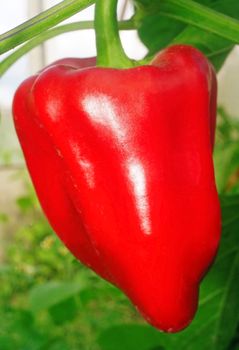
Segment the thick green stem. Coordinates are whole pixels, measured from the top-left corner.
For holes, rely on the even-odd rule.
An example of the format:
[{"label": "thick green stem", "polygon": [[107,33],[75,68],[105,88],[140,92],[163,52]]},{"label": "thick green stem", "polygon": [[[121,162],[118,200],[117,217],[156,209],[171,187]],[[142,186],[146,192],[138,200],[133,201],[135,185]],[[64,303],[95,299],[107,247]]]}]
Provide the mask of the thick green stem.
[{"label": "thick green stem", "polygon": [[94,0],[65,0],[27,21],[13,29],[1,35],[0,36],[0,54],[6,52],[24,42],[34,37],[59,23],[75,14],[94,3]]},{"label": "thick green stem", "polygon": [[[56,36],[63,34],[67,32],[82,30],[89,29],[94,29],[94,21],[83,21],[81,22],[77,22],[59,26],[42,33],[29,41],[0,62],[0,77],[19,59],[34,48],[46,41]],[[128,30],[135,29],[135,25],[133,21],[129,20],[119,22],[119,29]]]},{"label": "thick green stem", "polygon": [[130,67],[134,66],[133,61],[129,59],[125,53],[120,39],[117,18],[117,0],[96,0],[95,15],[96,46],[97,46],[97,66],[120,68]]}]

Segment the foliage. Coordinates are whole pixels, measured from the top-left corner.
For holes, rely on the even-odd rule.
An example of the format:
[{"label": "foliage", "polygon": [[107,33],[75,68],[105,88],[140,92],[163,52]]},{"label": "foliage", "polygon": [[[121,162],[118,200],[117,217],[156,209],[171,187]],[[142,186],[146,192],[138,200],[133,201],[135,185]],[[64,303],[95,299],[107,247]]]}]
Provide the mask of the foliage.
[{"label": "foliage", "polygon": [[[162,11],[162,6],[161,1],[154,1],[155,5],[149,4],[144,6],[141,14],[142,18],[140,22],[139,31],[139,35],[141,39],[149,49],[149,56],[154,54],[164,47],[173,43],[179,43],[193,45],[205,53],[209,57],[216,68],[219,70],[233,47],[233,42],[222,37],[220,37],[209,31],[191,24],[183,22],[174,16],[171,18]],[[207,6],[216,10],[219,12],[237,19],[239,19],[239,2],[236,0],[229,0],[225,1],[217,0],[197,0],[197,2]],[[139,3],[145,3],[145,0],[138,0]]]},{"label": "foliage", "polygon": [[216,170],[216,174],[217,186],[220,193],[224,193],[228,192],[233,193],[238,192],[239,188],[238,182],[239,174],[238,170],[239,166],[239,149],[238,145],[239,135],[239,121],[228,117],[223,109],[219,107],[218,112],[217,141],[217,143],[214,152],[214,159]]},{"label": "foliage", "polygon": [[[5,320],[0,329],[0,350],[14,349],[97,349],[96,342],[96,333],[100,330],[121,320],[127,323],[133,319],[139,318],[124,296],[117,290],[83,267],[66,249],[55,235],[42,215],[32,188],[27,184],[26,195],[16,199],[23,221],[15,227],[14,239],[5,244],[5,259],[4,264],[0,265],[0,319]],[[9,222],[15,218],[8,218]]]}]

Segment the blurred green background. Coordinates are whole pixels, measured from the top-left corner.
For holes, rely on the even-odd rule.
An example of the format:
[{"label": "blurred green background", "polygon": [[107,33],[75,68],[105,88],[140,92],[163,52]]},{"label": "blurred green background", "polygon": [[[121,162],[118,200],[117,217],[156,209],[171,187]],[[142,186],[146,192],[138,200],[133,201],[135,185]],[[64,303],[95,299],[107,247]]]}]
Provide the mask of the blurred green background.
[{"label": "blurred green background", "polygon": [[[163,334],[146,324],[121,292],[84,267],[66,250],[47,223],[40,208],[29,179],[25,167],[16,168],[14,172],[8,174],[8,182],[12,187],[18,180],[24,184],[22,193],[10,200],[16,205],[11,215],[7,214],[2,204],[0,215],[1,248],[0,259],[0,350],[79,350],[157,350],[161,349],[174,350],[178,349],[185,350],[239,349],[239,334],[238,330],[239,320],[239,121],[230,117],[223,109],[218,108],[218,123],[215,152],[215,162],[217,183],[220,194],[223,213],[223,236],[220,250],[215,263],[204,281],[201,289],[200,306],[196,318],[188,329],[176,335]],[[7,152],[1,147],[1,168],[6,168],[20,156],[13,150]],[[9,197],[4,200],[9,202]]]}]

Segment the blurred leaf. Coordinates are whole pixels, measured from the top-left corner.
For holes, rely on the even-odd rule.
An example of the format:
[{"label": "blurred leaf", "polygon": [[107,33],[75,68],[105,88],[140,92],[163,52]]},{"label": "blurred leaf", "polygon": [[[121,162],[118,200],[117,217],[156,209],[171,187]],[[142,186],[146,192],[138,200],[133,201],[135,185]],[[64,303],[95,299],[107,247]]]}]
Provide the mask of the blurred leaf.
[{"label": "blurred leaf", "polygon": [[227,144],[231,142],[238,142],[239,144],[239,122],[238,118],[235,118],[229,115],[223,107],[219,106],[217,110],[218,112],[217,118],[216,139],[216,144],[219,145],[223,145]]},{"label": "blurred leaf", "polygon": [[4,223],[8,222],[9,219],[7,214],[3,213],[0,213],[0,223]]},{"label": "blurred leaf", "polygon": [[215,337],[213,340],[214,348],[218,350],[226,348],[230,342],[236,331],[239,320],[239,195],[235,196],[225,196],[221,198],[222,211],[223,225],[223,229],[221,247],[215,266],[225,278],[222,277],[221,283],[223,287],[223,295],[219,305],[220,316],[217,321],[216,328],[214,332]]},{"label": "blurred leaf", "polygon": [[7,274],[11,273],[12,269],[12,267],[8,265],[2,264],[1,262],[0,269],[0,277],[2,273],[3,274]]},{"label": "blurred leaf", "polygon": [[[239,196],[221,197],[223,220],[223,229],[221,245],[215,263],[202,284],[200,295],[200,304],[198,312],[195,319],[187,329],[177,334],[161,334],[149,326],[121,325],[109,328],[100,335],[99,342],[102,350],[134,349],[141,350],[148,350],[154,346],[162,346],[167,350],[226,350],[236,332],[236,329],[239,322],[239,229]],[[149,343],[149,339],[151,339],[154,344]]]},{"label": "blurred leaf", "polygon": [[49,282],[45,284],[38,286],[32,288],[29,295],[29,300],[31,308],[33,312],[37,312],[41,310],[48,309],[55,305],[60,303],[79,293],[84,287],[84,281],[80,282]]},{"label": "blurred leaf", "polygon": [[77,307],[76,300],[72,297],[54,305],[49,308],[49,312],[55,324],[60,325],[68,322],[75,318],[78,312]]},{"label": "blurred leaf", "polygon": [[228,185],[228,180],[230,176],[235,170],[239,168],[239,142],[230,142],[230,143],[217,146],[214,151],[214,159],[215,171],[217,187],[219,193],[223,192],[226,188],[227,183]]},{"label": "blurred leaf", "polygon": [[157,349],[162,350],[163,348],[159,346],[161,339],[161,334],[155,329],[149,326],[134,325],[122,325],[111,327],[105,331],[101,333],[101,334],[98,340],[100,346],[102,350],[150,350]]},{"label": "blurred leaf", "polygon": [[122,291],[106,282],[103,282],[100,286],[93,288],[91,286],[82,290],[80,293],[80,299],[82,306],[86,305],[93,300],[97,300],[102,297],[107,298],[116,299],[119,301],[124,301],[128,302],[128,300]]},{"label": "blurred leaf", "polygon": [[[163,48],[173,43],[193,45],[199,49],[207,55],[218,71],[235,44],[228,40],[211,33],[195,27],[191,25],[187,25],[175,19],[166,17],[160,13],[161,3],[160,1],[147,1],[139,0],[135,2],[140,4],[138,15],[140,19],[139,35],[144,44],[149,48],[149,56],[153,55]],[[239,20],[239,4],[238,0],[229,0],[225,1],[217,0],[198,0],[198,2],[226,15],[227,15]]]},{"label": "blurred leaf", "polygon": [[[91,302],[92,300],[96,300],[99,295],[99,290],[95,288],[89,287],[90,288],[83,289],[80,293],[80,301],[83,306],[85,306]],[[101,295],[101,290],[100,293]]]},{"label": "blurred leaf", "polygon": [[8,337],[10,336],[5,335],[1,336],[0,334],[0,338],[1,350],[12,350],[14,347],[14,342],[13,340]]},{"label": "blurred leaf", "polygon": [[11,165],[12,163],[13,155],[12,151],[6,150],[1,150],[0,156],[0,160],[3,165],[6,166]]},{"label": "blurred leaf", "polygon": [[239,123],[238,119],[229,116],[227,112],[221,107],[219,107],[218,110],[217,126],[216,135],[216,144],[214,152],[214,158],[215,172],[218,191],[221,193],[225,192],[234,193],[239,193],[239,177],[237,173],[236,173],[239,169]]},{"label": "blurred leaf", "polygon": [[17,202],[18,205],[22,211],[27,211],[31,209],[34,205],[34,198],[31,196],[21,196],[23,197],[19,197],[16,202]]},{"label": "blurred leaf", "polygon": [[[1,323],[0,336],[0,349],[3,350],[13,349],[24,350],[40,350],[44,347],[45,343],[45,338],[40,334],[38,330],[35,326],[33,318],[30,312],[25,310],[17,309],[10,309],[4,316],[4,322]],[[2,314],[0,319],[3,320]],[[1,333],[4,333],[3,337]]]},{"label": "blurred leaf", "polygon": [[[67,345],[67,343],[62,339],[60,340],[58,340],[50,344],[48,348],[47,346],[47,349],[52,350],[75,350],[71,348]],[[77,350],[79,349],[74,349]],[[41,350],[43,350],[42,348]]]}]

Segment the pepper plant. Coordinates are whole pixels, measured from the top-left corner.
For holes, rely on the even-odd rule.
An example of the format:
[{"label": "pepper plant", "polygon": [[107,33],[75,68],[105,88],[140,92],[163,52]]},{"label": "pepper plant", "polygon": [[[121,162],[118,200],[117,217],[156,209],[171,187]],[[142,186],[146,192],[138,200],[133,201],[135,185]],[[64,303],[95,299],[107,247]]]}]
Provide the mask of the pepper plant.
[{"label": "pepper plant", "polygon": [[[239,40],[239,6],[236,1],[140,0],[134,2],[135,12],[130,20],[118,22],[116,15],[117,1],[66,0],[0,36],[0,54],[16,48],[16,50],[0,62],[0,75],[4,73],[17,59],[47,39],[68,31],[96,28],[97,68],[84,68],[93,65],[95,60],[64,59],[23,84],[16,94],[13,107],[16,129],[37,194],[50,223],[61,239],[79,260],[126,293],[149,323],[166,332],[175,332],[183,329],[191,322],[197,308],[199,283],[214,260],[218,247],[221,224],[219,204],[214,178],[212,151],[214,144],[216,109],[216,82],[214,70],[219,70],[230,52]],[[224,170],[220,164],[220,154],[216,145],[215,156],[217,187],[220,195],[222,214],[222,242],[214,265],[201,286],[199,310],[193,323],[184,331],[176,335],[160,334],[148,325],[113,326],[100,334],[97,346],[104,350],[122,348],[121,337],[125,339],[124,349],[229,349],[237,346],[237,330],[239,323],[239,295],[238,290],[239,252],[238,248],[239,202],[238,194],[232,195],[231,177],[238,168],[239,162],[236,158],[223,180],[222,175]],[[149,51],[142,61],[130,60],[123,51],[119,35],[119,29],[136,30]],[[95,3],[95,22],[80,22],[61,26],[60,22]],[[47,179],[43,177],[42,168],[48,171]],[[238,148],[233,148],[233,155],[238,153]],[[135,343],[130,343],[133,336]]]}]

